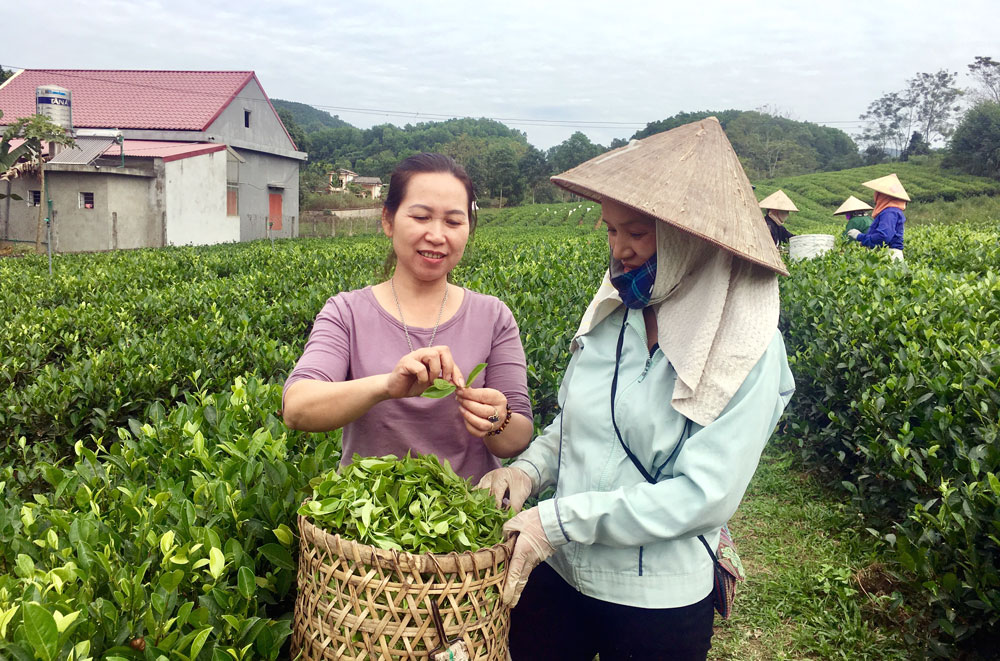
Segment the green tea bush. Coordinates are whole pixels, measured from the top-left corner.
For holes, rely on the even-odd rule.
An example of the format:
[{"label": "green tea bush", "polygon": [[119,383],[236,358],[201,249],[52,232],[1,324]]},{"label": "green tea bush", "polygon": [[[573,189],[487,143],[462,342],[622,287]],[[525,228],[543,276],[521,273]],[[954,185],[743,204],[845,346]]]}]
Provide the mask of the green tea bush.
[{"label": "green tea bush", "polygon": [[[376,282],[388,243],[382,238],[320,239],[172,249],[58,257],[52,278],[43,259],[0,260],[0,305],[11,312],[0,320],[0,428],[10,437],[25,436],[30,444],[45,442],[56,456],[70,448],[75,440],[125,424],[129,418],[143,419],[151,403],[172,404],[194,389],[221,390],[242,374],[255,374],[269,381],[282,381],[302,351],[309,325],[330,295]],[[602,234],[565,226],[556,228],[482,228],[455,273],[455,282],[500,298],[510,306],[520,324],[528,358],[530,383],[542,416],[552,416],[558,375],[568,357],[568,339],[606,267],[606,240]]]},{"label": "green tea bush", "polygon": [[280,404],[280,385],[267,385],[257,378],[238,378],[227,393],[192,393],[170,411],[154,406],[146,423],[135,421],[92,443],[76,442],[72,460],[57,463],[35,462],[23,437],[17,445],[24,461],[0,469],[0,657],[16,659],[166,658],[179,659],[276,659],[290,631],[291,598],[295,579],[295,512],[308,491],[308,481],[339,463],[339,435],[290,433],[273,414]]},{"label": "green tea bush", "polygon": [[[946,641],[957,641],[995,626],[1000,618],[1000,488],[996,477],[1000,472],[1000,281],[995,270],[979,270],[984,262],[995,264],[1000,254],[994,229],[991,247],[984,236],[983,255],[961,253],[950,260],[950,270],[934,268],[940,254],[933,246],[952,235],[954,228],[922,228],[924,247],[909,254],[906,264],[889,263],[885,255],[850,245],[843,251],[791,265],[791,277],[782,281],[782,324],[798,388],[789,410],[790,425],[800,438],[803,454],[820,465],[833,467],[876,533],[895,543],[895,554],[904,572],[937,616],[932,632]],[[963,254],[972,268],[961,267]]]}]

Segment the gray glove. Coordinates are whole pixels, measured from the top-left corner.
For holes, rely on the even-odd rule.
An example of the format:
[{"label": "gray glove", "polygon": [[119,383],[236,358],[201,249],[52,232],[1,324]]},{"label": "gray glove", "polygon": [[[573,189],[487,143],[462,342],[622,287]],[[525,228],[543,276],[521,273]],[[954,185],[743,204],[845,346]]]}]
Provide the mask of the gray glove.
[{"label": "gray glove", "polygon": [[847,234],[850,238],[854,240],[858,240],[858,238],[861,233],[858,229],[851,229],[849,230],[848,230]]}]

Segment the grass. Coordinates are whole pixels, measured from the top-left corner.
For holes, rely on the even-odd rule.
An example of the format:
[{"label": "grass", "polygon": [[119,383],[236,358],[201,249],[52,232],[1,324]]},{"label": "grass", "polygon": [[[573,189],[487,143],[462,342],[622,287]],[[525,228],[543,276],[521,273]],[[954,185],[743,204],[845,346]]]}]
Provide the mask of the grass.
[{"label": "grass", "polygon": [[980,223],[984,224],[995,223],[1000,219],[1000,196],[973,196],[950,202],[939,200],[927,203],[916,203],[908,204],[905,212],[907,220],[907,225],[943,225],[961,223]]},{"label": "grass", "polygon": [[717,620],[710,659],[749,661],[806,659],[869,659],[888,660],[913,658],[915,651],[907,648],[894,604],[898,600],[885,567],[878,540],[863,531],[865,527],[834,494],[822,487],[818,481],[795,466],[793,455],[782,449],[780,439],[767,449],[741,507],[730,523],[748,578],[738,587],[733,616],[729,621]]}]

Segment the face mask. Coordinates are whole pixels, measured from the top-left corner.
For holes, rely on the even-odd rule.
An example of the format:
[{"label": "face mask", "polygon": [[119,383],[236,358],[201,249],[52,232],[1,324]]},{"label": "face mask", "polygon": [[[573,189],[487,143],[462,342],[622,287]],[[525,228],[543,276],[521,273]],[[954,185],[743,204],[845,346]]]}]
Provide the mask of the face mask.
[{"label": "face mask", "polygon": [[633,309],[640,309],[649,305],[652,290],[656,275],[657,258],[655,253],[640,267],[628,272],[624,271],[620,263],[612,259],[610,268],[611,276],[611,282],[616,288],[626,307]]}]

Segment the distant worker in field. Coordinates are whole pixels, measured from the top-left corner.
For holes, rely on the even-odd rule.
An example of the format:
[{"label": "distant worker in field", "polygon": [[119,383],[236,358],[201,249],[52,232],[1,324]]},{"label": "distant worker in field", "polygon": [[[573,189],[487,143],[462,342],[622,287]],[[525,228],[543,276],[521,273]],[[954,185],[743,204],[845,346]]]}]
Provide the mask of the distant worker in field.
[{"label": "distant worker in field", "polygon": [[875,191],[875,205],[872,224],[864,234],[857,229],[848,230],[848,236],[868,248],[887,246],[893,259],[903,260],[903,239],[905,219],[903,211],[910,199],[895,173],[861,184]]},{"label": "distant worker in field", "polygon": [[760,202],[759,207],[764,210],[766,222],[773,240],[776,246],[787,242],[793,235],[784,225],[789,213],[798,211],[797,207],[785,193],[779,189]]},{"label": "distant worker in field", "polygon": [[845,237],[852,230],[856,230],[862,233],[866,232],[873,221],[871,217],[867,212],[873,208],[866,203],[853,196],[849,197],[832,215],[837,215],[844,214],[846,221],[844,232]]}]

